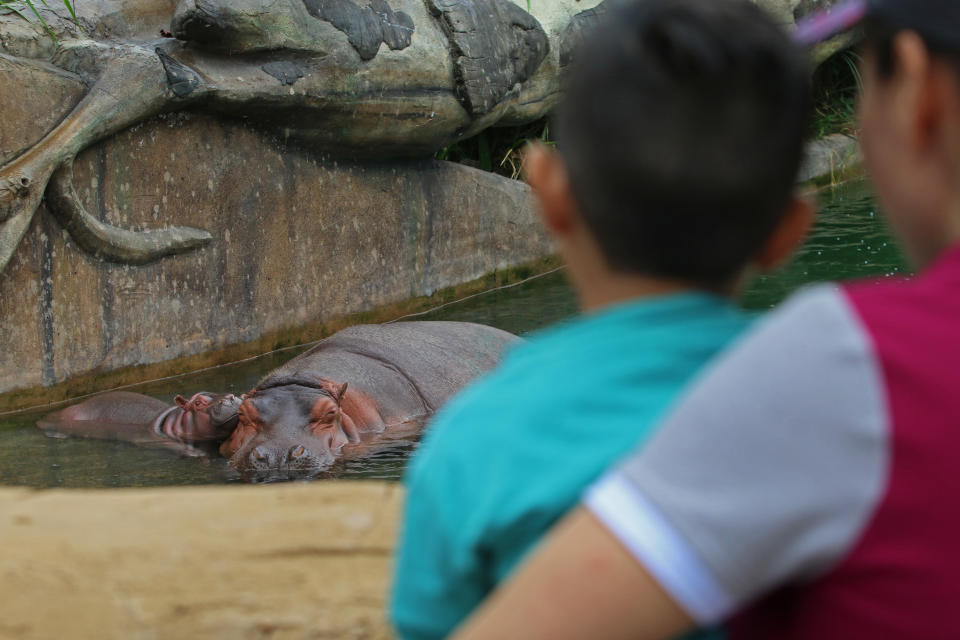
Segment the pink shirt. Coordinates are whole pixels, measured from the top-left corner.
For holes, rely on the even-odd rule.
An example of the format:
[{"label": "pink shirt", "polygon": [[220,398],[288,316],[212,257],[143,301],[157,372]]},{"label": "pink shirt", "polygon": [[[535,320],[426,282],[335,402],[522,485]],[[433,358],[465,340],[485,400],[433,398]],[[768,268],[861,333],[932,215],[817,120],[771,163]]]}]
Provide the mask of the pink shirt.
[{"label": "pink shirt", "polygon": [[812,289],[797,296],[709,370],[646,448],[591,489],[586,503],[691,615],[705,626],[729,620],[732,638],[960,638],[960,503],[960,247],[950,250],[918,279]]}]

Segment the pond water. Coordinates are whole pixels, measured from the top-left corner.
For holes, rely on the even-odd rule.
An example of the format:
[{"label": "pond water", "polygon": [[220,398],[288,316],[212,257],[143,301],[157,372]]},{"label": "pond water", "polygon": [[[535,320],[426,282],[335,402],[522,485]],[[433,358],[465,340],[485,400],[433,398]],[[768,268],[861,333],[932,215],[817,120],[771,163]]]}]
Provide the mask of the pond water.
[{"label": "pond water", "polygon": [[[0,416],[0,484],[46,487],[104,487],[215,484],[233,481],[223,459],[203,460],[180,458],[166,451],[138,448],[128,444],[94,440],[49,438],[32,425],[50,409]],[[868,184],[858,180],[820,193],[821,218],[806,245],[793,262],[773,275],[760,277],[744,296],[744,305],[752,309],[770,309],[798,287],[811,282],[880,275],[888,277],[904,273],[907,267],[880,218]],[[417,320],[451,320],[479,322],[524,335],[576,313],[576,301],[561,270],[514,286],[482,294],[418,316]],[[169,402],[177,394],[205,390],[242,393],[253,387],[267,372],[301,352],[304,347],[267,355],[246,362],[160,382],[147,383],[131,389]],[[330,477],[355,478],[398,479],[415,442],[400,440],[365,458],[342,463],[331,472]]]}]

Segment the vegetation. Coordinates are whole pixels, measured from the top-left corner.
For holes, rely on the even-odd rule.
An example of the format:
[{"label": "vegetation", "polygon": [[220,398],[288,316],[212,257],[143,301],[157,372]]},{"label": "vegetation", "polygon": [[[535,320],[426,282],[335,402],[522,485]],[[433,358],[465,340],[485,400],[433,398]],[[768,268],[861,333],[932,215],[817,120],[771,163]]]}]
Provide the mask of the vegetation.
[{"label": "vegetation", "polygon": [[536,141],[549,145],[555,144],[551,137],[548,117],[537,121],[517,127],[501,128],[490,128],[471,138],[464,140],[437,152],[434,158],[461,163],[515,179],[520,178],[522,171],[522,151],[528,142]]},{"label": "vegetation", "polygon": [[[39,21],[51,36],[56,40],[56,36],[39,11],[35,0],[0,0],[0,9],[6,9],[18,15],[25,20],[29,21],[34,18]],[[77,22],[77,17],[71,0],[62,0],[64,5],[69,12],[74,22]],[[49,7],[46,0],[38,0],[43,6]]]},{"label": "vegetation", "polygon": [[844,51],[835,55],[823,63],[818,69],[813,79],[814,109],[811,137],[815,139],[838,133],[856,136],[857,130],[855,119],[856,101],[862,85],[859,69],[860,58],[854,51]]}]

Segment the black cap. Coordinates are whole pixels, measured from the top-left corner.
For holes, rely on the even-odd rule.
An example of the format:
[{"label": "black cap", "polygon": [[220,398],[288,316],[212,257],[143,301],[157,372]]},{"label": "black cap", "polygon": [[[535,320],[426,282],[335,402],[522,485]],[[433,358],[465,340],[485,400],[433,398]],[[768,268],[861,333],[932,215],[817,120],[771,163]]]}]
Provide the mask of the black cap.
[{"label": "black cap", "polygon": [[813,45],[853,27],[866,18],[872,18],[893,29],[909,29],[918,32],[929,45],[947,49],[960,50],[960,0],[847,0],[827,9],[810,15],[798,22],[794,35],[795,39],[802,44]]}]

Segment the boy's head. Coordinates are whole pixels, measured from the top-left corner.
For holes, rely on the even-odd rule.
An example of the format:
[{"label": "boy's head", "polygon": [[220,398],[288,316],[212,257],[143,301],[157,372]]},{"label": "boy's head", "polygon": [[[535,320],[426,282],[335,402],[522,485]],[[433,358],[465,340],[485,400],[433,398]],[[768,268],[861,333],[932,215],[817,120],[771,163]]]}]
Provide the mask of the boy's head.
[{"label": "boy's head", "polygon": [[960,242],[960,3],[955,0],[871,0],[867,4],[863,71],[864,87],[860,105],[860,116],[865,159],[888,217],[906,252],[919,267],[925,266],[947,249]]},{"label": "boy's head", "polygon": [[801,156],[809,102],[809,72],[804,54],[765,13],[748,0],[638,0],[619,3],[579,48],[555,122],[560,157],[537,148],[528,156],[528,179],[539,197],[547,224],[557,237],[568,262],[588,259],[591,246],[610,274],[644,276],[712,290],[726,290],[752,261],[766,267],[789,253],[809,224],[809,215],[798,215],[789,233],[775,233],[789,210],[810,214],[808,208],[796,205],[791,195]]},{"label": "boy's head", "polygon": [[866,161],[885,211],[906,252],[920,268],[930,263],[945,250],[960,243],[960,3],[955,0],[847,0],[826,11],[810,16],[799,24],[795,38],[808,46],[861,22],[865,22],[865,42],[862,68],[863,90],[860,102],[861,140]]}]

